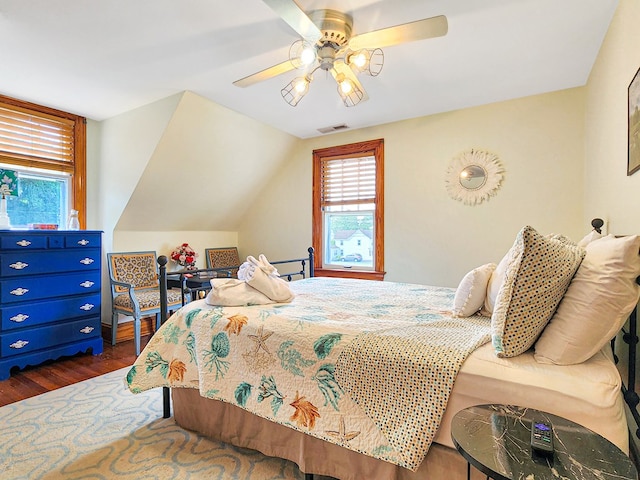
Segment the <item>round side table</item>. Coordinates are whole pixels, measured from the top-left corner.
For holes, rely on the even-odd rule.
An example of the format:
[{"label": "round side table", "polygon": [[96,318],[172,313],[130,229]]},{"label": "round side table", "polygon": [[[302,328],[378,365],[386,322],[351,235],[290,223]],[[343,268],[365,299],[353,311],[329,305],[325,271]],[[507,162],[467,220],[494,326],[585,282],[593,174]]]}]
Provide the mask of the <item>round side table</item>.
[{"label": "round side table", "polygon": [[[558,416],[532,409],[505,405],[491,404],[470,407],[462,410],[453,417],[451,428],[452,440],[458,451],[468,462],[467,478],[469,478],[471,465],[495,480],[514,480],[518,479],[553,480],[564,479],[587,480],[638,480],[637,471],[630,458],[616,446],[598,434],[578,424]],[[554,453],[549,456],[539,455],[531,450],[530,443],[532,418],[551,422],[553,429]]]}]

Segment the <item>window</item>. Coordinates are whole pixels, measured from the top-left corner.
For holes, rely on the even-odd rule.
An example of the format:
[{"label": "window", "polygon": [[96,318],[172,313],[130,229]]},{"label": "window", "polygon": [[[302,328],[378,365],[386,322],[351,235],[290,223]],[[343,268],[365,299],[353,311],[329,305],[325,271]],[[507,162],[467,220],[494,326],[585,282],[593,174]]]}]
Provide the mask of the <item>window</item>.
[{"label": "window", "polygon": [[383,198],[384,170],[384,143],[382,139],[368,141],[316,150],[313,151],[313,246],[316,252],[315,271],[317,276],[334,276],[383,280],[384,273],[384,205]]},{"label": "window", "polygon": [[69,209],[79,209],[81,228],[85,227],[86,209],[86,123],[83,117],[0,95],[0,169],[17,171],[18,177],[18,196],[7,198],[7,206],[12,228],[27,228],[29,224],[40,223],[56,224],[65,229]]}]

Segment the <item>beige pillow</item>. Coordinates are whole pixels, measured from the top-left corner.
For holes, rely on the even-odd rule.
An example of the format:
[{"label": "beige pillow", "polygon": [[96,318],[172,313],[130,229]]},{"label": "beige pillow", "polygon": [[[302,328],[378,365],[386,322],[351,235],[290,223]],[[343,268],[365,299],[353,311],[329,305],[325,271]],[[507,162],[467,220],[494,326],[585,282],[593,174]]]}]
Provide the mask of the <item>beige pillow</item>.
[{"label": "beige pillow", "polygon": [[640,272],[640,237],[636,235],[616,238],[612,234],[586,244],[586,256],[571,283],[555,314],[535,345],[535,360],[541,363],[551,363],[564,365],[580,363],[590,358],[606,344],[621,329],[627,318],[637,303],[640,295],[640,287],[635,281]]},{"label": "beige pillow", "polygon": [[509,253],[508,251],[498,264],[491,276],[487,286],[485,300],[480,314],[491,317],[500,287],[504,281],[509,257]]},{"label": "beige pillow", "polygon": [[507,254],[507,262],[504,281],[500,287],[491,319],[492,344],[498,357],[513,357],[525,352],[532,346],[552,316],[585,254],[585,250],[572,244],[542,236],[531,227],[526,225],[518,234],[513,246]]},{"label": "beige pillow", "polygon": [[488,263],[472,270],[465,275],[458,286],[455,294],[452,312],[455,317],[468,317],[477,313],[484,304],[488,283],[492,273],[496,267],[496,263]]}]

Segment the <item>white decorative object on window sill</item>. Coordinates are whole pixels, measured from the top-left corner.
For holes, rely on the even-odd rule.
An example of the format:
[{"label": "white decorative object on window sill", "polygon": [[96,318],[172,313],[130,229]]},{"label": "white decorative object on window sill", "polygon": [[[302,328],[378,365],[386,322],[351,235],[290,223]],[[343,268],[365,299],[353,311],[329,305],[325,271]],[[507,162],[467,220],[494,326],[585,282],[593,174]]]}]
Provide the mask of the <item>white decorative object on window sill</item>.
[{"label": "white decorative object on window sill", "polygon": [[7,212],[7,196],[18,196],[18,179],[16,171],[10,170],[0,169],[0,230],[9,230],[11,227],[9,216]]},{"label": "white decorative object on window sill", "polygon": [[469,205],[479,204],[496,194],[504,177],[504,170],[497,155],[483,150],[472,149],[463,152],[451,160],[447,169],[445,182],[448,194],[454,199]]},{"label": "white decorative object on window sill", "polygon": [[79,230],[80,228],[79,220],[78,215],[78,211],[74,209],[73,208],[70,212],[68,220],[68,224],[67,229],[70,230]]}]

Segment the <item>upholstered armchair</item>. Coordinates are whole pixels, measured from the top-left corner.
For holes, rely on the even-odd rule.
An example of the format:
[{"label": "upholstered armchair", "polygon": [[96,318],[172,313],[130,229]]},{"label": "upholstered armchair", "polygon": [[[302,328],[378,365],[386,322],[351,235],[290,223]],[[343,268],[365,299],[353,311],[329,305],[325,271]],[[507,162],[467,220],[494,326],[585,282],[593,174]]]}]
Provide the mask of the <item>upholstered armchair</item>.
[{"label": "upholstered armchair", "polygon": [[230,277],[237,277],[237,272],[240,265],[239,255],[236,247],[226,247],[224,248],[209,248],[205,249],[206,265],[208,269],[217,269],[231,267],[229,270],[222,271],[218,271],[218,276],[222,276],[226,273]]},{"label": "upholstered armchair", "polygon": [[[134,327],[134,339],[136,355],[140,355],[141,318],[152,315],[156,316],[156,331],[160,326],[160,298],[157,259],[156,252],[152,251],[108,253],[107,256],[112,298],[112,345],[115,345],[119,314],[133,317]],[[182,294],[180,290],[168,290],[167,297],[168,310],[175,310],[182,306]]]}]

